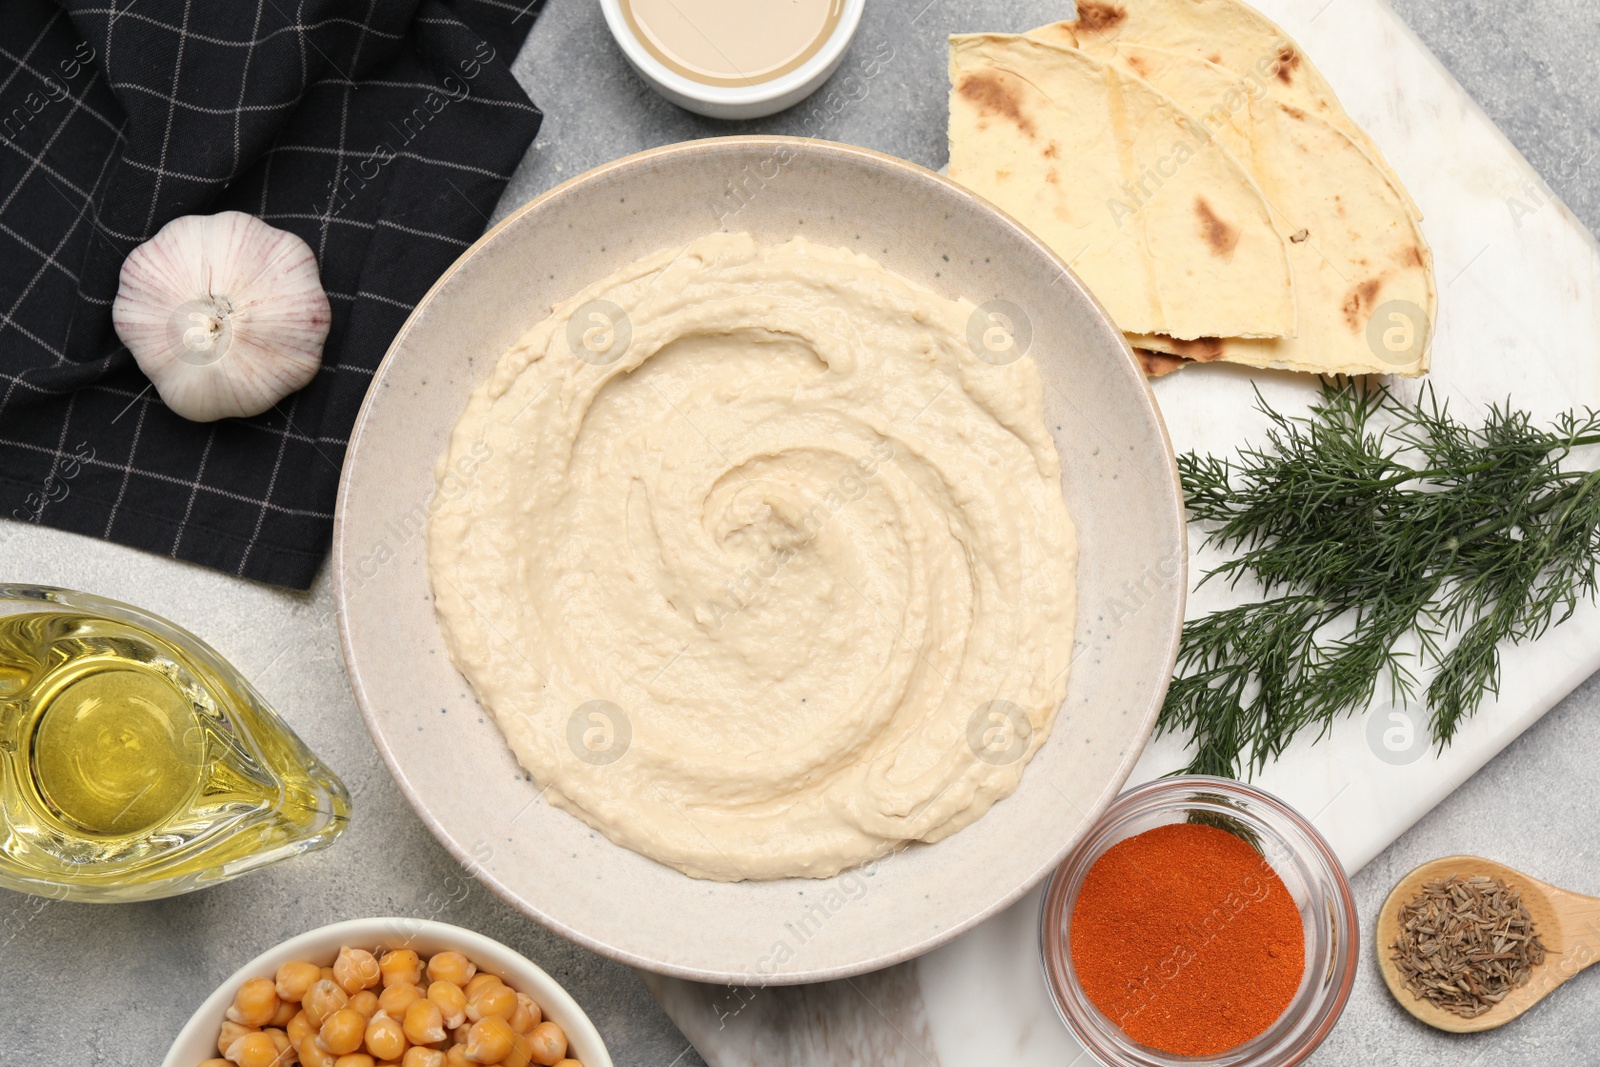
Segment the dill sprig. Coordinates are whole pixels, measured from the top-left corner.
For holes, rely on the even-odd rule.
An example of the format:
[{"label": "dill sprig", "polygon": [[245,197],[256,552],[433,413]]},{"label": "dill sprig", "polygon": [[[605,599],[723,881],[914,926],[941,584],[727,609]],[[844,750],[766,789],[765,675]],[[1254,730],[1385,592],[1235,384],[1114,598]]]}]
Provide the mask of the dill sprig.
[{"label": "dill sprig", "polygon": [[1494,405],[1481,426],[1464,425],[1426,387],[1416,404],[1405,403],[1383,387],[1330,380],[1308,417],[1283,417],[1257,393],[1257,405],[1272,423],[1263,446],[1243,448],[1233,460],[1187,454],[1178,459],[1191,521],[1208,525],[1207,544],[1238,553],[1203,580],[1252,581],[1264,598],[1189,621],[1157,729],[1189,735],[1195,754],[1186,771],[1232,776],[1259,771],[1302,731],[1315,726],[1319,740],[1339,717],[1366,708],[1384,681],[1393,700],[1425,700],[1431,733],[1441,750],[1500,680],[1500,647],[1537,638],[1596,594],[1600,568],[1600,471],[1565,467],[1574,450],[1600,442],[1600,412],[1565,413],[1546,429],[1534,425],[1526,413]]}]

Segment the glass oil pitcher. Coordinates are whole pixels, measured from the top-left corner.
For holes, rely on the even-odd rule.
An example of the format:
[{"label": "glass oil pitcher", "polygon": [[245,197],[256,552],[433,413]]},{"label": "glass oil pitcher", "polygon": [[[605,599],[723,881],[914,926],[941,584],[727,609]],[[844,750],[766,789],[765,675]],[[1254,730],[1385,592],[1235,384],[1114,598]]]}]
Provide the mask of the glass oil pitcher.
[{"label": "glass oil pitcher", "polygon": [[0,886],[62,899],[107,902],[153,899],[194,890],[332,843],[348,822],[351,801],[345,787],[284,724],[245,679],[204,642],[170,622],[128,605],[83,593],[44,587],[0,586],[0,881]]}]

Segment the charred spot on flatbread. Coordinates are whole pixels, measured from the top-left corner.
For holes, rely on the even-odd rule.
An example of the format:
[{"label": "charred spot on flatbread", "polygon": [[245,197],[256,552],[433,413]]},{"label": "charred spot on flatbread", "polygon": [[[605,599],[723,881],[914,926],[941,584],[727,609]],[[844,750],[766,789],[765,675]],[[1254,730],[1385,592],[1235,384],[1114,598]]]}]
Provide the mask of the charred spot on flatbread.
[{"label": "charred spot on flatbread", "polygon": [[1203,235],[1212,252],[1219,257],[1227,258],[1237,245],[1240,237],[1240,230],[1223,220],[1203,197],[1197,197],[1194,206],[1195,213],[1200,222]]},{"label": "charred spot on flatbread", "polygon": [[1078,0],[1076,25],[1083,30],[1093,33],[1104,33],[1118,26],[1128,18],[1126,8],[1114,4],[1098,2],[1094,0]]},{"label": "charred spot on flatbread", "polygon": [[1367,279],[1352,289],[1342,306],[1342,311],[1349,328],[1356,333],[1363,331],[1376,305],[1376,299],[1384,280],[1380,277]]},{"label": "charred spot on flatbread", "polygon": [[1285,84],[1292,84],[1295,70],[1301,64],[1301,57],[1297,49],[1291,44],[1287,42],[1280,42],[1277,54],[1275,75],[1277,79]]},{"label": "charred spot on flatbread", "polygon": [[1412,245],[1408,250],[1402,261],[1405,266],[1420,268],[1425,268],[1426,262],[1422,249],[1416,245]]},{"label": "charred spot on flatbread", "polygon": [[1214,337],[1205,337],[1193,339],[1184,339],[1164,337],[1162,339],[1173,350],[1170,354],[1198,362],[1209,362],[1219,359],[1225,353],[1222,339]]},{"label": "charred spot on flatbread", "polygon": [[1134,351],[1146,376],[1152,378],[1162,377],[1188,365],[1191,361],[1182,357],[1156,352],[1141,348],[1135,348]]},{"label": "charred spot on flatbread", "polygon": [[1019,130],[1031,138],[1036,134],[1033,122],[1022,112],[1020,95],[1014,87],[1007,84],[1003,75],[997,71],[982,71],[966,75],[958,89],[959,93],[985,115],[1004,117],[1016,125]]}]

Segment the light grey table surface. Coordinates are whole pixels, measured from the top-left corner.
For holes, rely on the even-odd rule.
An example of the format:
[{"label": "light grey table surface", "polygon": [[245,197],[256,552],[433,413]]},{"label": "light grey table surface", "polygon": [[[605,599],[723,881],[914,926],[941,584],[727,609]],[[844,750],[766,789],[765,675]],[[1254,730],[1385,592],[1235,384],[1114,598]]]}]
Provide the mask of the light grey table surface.
[{"label": "light grey table surface", "polygon": [[[0,556],[5,579],[67,585],[139,602],[200,632],[250,675],[314,749],[342,774],[356,795],[356,818],[334,848],[208,891],[164,902],[113,907],[50,903],[0,891],[0,1065],[156,1064],[193,1008],[235,967],[289,935],[338,919],[382,913],[434,917],[477,929],[522,951],[566,984],[595,1020],[622,1067],[694,1067],[703,1063],[628,970],[550,934],[468,879],[412,813],[380,763],[360,723],[340,663],[327,573],[307,597],[267,589],[54,531],[6,526]],[[552,0],[516,62],[516,72],[547,114],[545,127],[502,201],[499,216],[567,177],[629,152],[688,138],[744,131],[800,132],[877,148],[934,168],[944,163],[943,36],[951,31],[1022,29],[1069,13],[1069,3],[1022,0],[871,0],[855,53],[889,43],[896,54],[881,75],[818,122],[804,123],[809,107],[754,124],[720,124],[692,117],[654,96],[627,68],[608,37],[595,0]],[[1600,226],[1600,0],[1535,0],[1516,6],[1482,0],[1396,0],[1396,8],[1592,231]],[[1364,925],[1398,875],[1428,858],[1459,851],[1485,852],[1562,886],[1600,895],[1600,681],[1598,676],[1570,697],[1354,878]],[[1369,953],[1346,1016],[1311,1064],[1495,1065],[1600,1064],[1600,972],[1577,979],[1520,1023],[1486,1035],[1453,1039],[1411,1021],[1384,992]]]}]

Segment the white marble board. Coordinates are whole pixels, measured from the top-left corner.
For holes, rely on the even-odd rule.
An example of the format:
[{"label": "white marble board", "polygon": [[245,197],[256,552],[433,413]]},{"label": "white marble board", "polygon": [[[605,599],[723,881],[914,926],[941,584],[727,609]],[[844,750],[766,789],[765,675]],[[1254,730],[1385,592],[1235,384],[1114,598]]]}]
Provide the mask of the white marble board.
[{"label": "white marble board", "polygon": [[[1542,420],[1571,407],[1600,406],[1600,258],[1595,240],[1383,0],[1263,0],[1257,5],[1295,37],[1335,88],[1350,114],[1370,132],[1425,214],[1423,229],[1435,253],[1440,294],[1431,383],[1459,414],[1468,415],[1508,399]],[[1084,1054],[1056,1018],[1039,974],[1036,931],[1038,890],[1010,909],[921,960],[847,981],[791,988],[728,989],[644,976],[650,988],[712,1067],[767,1067],[817,1064],[944,1067],[973,1063],[1063,1067]],[[1365,864],[1586,678],[1600,669],[1600,608],[1586,603],[1572,619],[1534,644],[1505,652],[1501,688],[1442,756],[1422,747],[1409,762],[1368,745],[1369,715],[1343,722],[1321,743],[1299,742],[1256,781],[1312,816],[1352,873]],[[1300,411],[1315,394],[1314,382],[1295,376],[1212,366],[1187,369],[1154,385],[1177,449],[1226,453],[1262,432],[1265,421],[1253,411],[1252,385],[1282,412]],[[1130,785],[1162,775],[1185,762],[1171,739],[1153,744],[1133,772]],[[1207,588],[1191,598],[1190,616],[1230,603],[1223,590]],[[1197,553],[1190,573],[1202,574],[1209,557]],[[1400,382],[1398,391],[1415,396],[1417,383]]]}]

